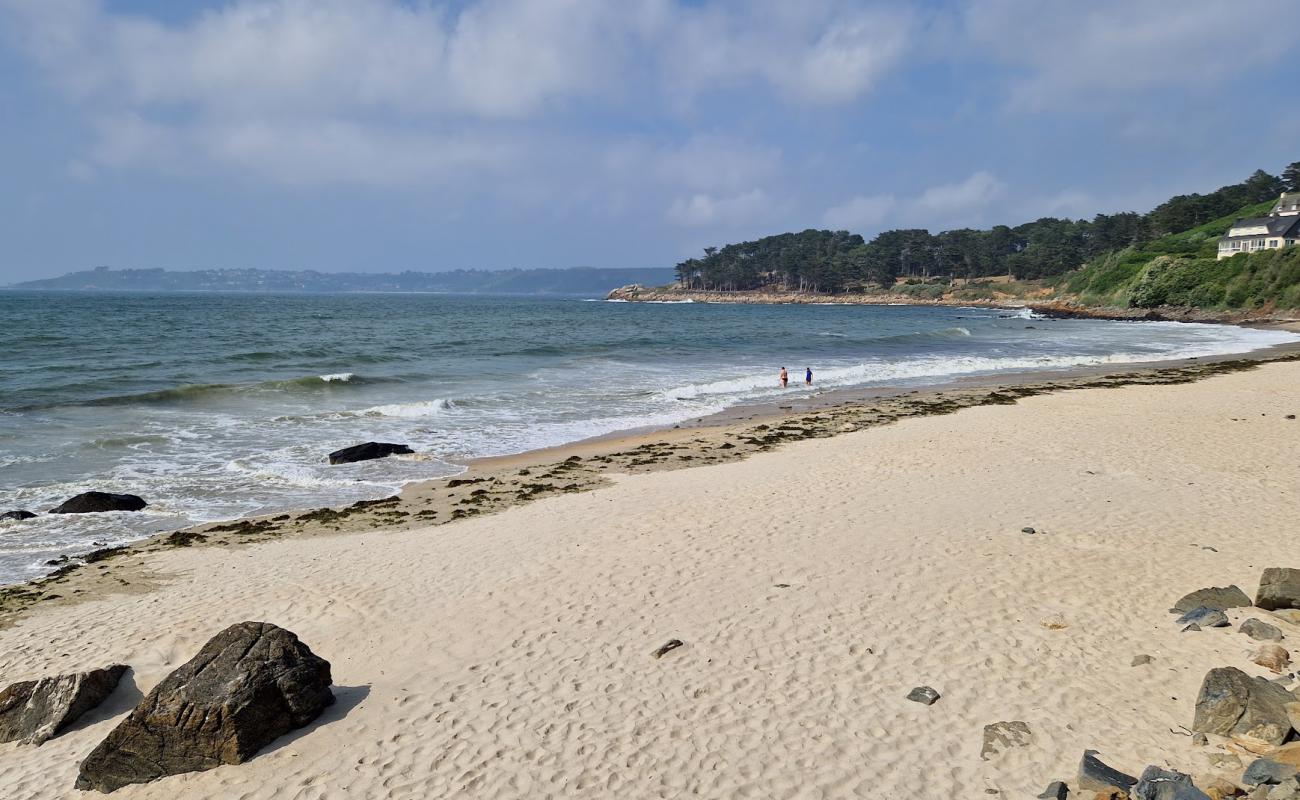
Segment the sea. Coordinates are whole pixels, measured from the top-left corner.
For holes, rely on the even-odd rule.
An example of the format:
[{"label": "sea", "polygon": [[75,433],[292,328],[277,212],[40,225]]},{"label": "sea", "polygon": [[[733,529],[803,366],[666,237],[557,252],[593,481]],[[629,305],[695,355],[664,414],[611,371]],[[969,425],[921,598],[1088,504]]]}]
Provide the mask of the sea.
[{"label": "sea", "polygon": [[[35,520],[0,523],[0,584],[22,581],[50,571],[49,560],[198,523],[389,496],[406,483],[459,474],[470,459],[521,452],[620,431],[671,425],[731,408],[853,387],[938,385],[969,376],[1241,353],[1298,339],[1285,332],[1197,324],[1038,319],[1030,311],[912,306],[647,304],[574,297],[511,297],[402,294],[174,294],[9,292],[0,293],[0,512],[22,508],[41,513]],[[150,502],[144,513],[45,515],[66,498],[88,490],[133,493]],[[326,463],[329,451],[371,440],[410,444],[416,455],[338,466]],[[776,375],[785,366],[791,375],[791,388],[781,390]],[[812,389],[802,384],[806,367],[816,374]]]}]

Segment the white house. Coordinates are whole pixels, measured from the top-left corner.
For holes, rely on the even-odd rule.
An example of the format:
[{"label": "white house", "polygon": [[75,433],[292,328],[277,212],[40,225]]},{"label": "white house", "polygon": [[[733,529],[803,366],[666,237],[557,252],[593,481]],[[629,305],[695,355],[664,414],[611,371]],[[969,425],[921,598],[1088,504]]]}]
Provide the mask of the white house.
[{"label": "white house", "polygon": [[1268,216],[1237,220],[1225,235],[1219,239],[1217,259],[1227,258],[1242,252],[1253,252],[1268,249],[1278,249],[1296,244],[1300,237],[1300,192],[1282,194]]}]

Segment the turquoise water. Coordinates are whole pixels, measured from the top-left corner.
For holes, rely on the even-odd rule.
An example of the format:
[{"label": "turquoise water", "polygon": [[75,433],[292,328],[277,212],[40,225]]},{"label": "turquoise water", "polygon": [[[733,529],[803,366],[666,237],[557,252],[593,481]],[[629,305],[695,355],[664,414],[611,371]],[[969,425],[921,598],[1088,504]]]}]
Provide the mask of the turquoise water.
[{"label": "turquoise water", "polygon": [[[855,386],[940,383],[960,376],[1249,351],[1295,338],[1287,334],[1208,325],[1031,319],[1028,313],[923,307],[775,306],[616,303],[586,300],[422,295],[169,295],[0,292],[0,511],[22,508],[43,512],[75,493],[92,489],[140,494],[152,504],[146,513],[43,517],[22,523],[0,523],[0,582],[39,575],[47,559],[198,522],[384,496],[408,481],[455,474],[472,457],[512,453],[643,426],[668,425],[736,405],[804,393],[803,368],[816,371],[816,391]],[[409,443],[417,455],[346,466],[326,465],[328,451],[372,439]],[[775,382],[779,367],[789,368],[793,386],[783,395]]]}]

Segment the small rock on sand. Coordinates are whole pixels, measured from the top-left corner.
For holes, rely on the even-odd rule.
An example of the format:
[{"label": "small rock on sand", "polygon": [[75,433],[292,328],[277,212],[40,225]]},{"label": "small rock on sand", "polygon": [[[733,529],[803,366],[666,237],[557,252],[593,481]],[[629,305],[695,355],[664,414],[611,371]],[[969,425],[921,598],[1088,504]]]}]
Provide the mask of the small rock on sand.
[{"label": "small rock on sand", "polygon": [[1286,649],[1276,644],[1265,644],[1260,647],[1251,655],[1250,660],[1254,663],[1280,674],[1290,664],[1290,654]]},{"label": "small rock on sand", "polygon": [[25,744],[39,745],[53,737],[84,714],[100,705],[114,690],[128,667],[124,665],[112,665],[106,668],[15,683],[0,691],[0,742],[20,741]]},{"label": "small rock on sand", "polygon": [[1300,609],[1300,569],[1274,567],[1265,569],[1262,575],[1256,598],[1255,605],[1266,610],[1285,609]]},{"label": "small rock on sand", "polygon": [[1283,637],[1281,630],[1277,627],[1254,618],[1250,618],[1241,623],[1238,631],[1256,640],[1267,641],[1280,641]]},{"label": "small rock on sand", "polygon": [[1197,624],[1200,628],[1215,627],[1227,627],[1230,623],[1225,613],[1221,610],[1205,606],[1201,606],[1186,613],[1179,617],[1175,624],[1186,625]]},{"label": "small rock on sand", "polygon": [[927,686],[920,686],[911,690],[906,697],[906,699],[929,706],[934,704],[941,696],[939,692],[932,688]]},{"label": "small rock on sand", "polygon": [[1137,800],[1208,800],[1208,796],[1194,786],[1190,775],[1173,770],[1167,770],[1151,765],[1144,770],[1131,795]]},{"label": "small rock on sand", "polygon": [[1249,785],[1256,785],[1263,784],[1272,785],[1279,784],[1288,779],[1296,777],[1300,772],[1296,766],[1278,761],[1270,757],[1256,759],[1250,764],[1242,775],[1242,782]]},{"label": "small rock on sand", "polygon": [[993,756],[1010,749],[1028,745],[1033,740],[1033,734],[1026,722],[1020,721],[1009,721],[989,724],[984,727],[981,754],[981,759],[987,761]]},{"label": "small rock on sand", "polygon": [[1069,792],[1067,784],[1061,781],[1054,781],[1041,793],[1037,796],[1038,800],[1067,800]]},{"label": "small rock on sand", "polygon": [[1037,534],[1036,528],[1027,526],[1021,529],[1021,532],[1025,534]]},{"label": "small rock on sand", "polygon": [[1134,667],[1150,663],[1155,659],[1151,656],[1146,654],[1139,654],[1132,659],[1131,666]]},{"label": "small rock on sand", "polygon": [[671,639],[652,652],[653,657],[657,659],[661,658],[666,654],[671,651],[684,646],[684,642],[678,639]]},{"label": "small rock on sand", "polygon": [[1079,768],[1078,783],[1080,789],[1098,792],[1105,792],[1115,790],[1126,793],[1137,783],[1138,779],[1110,767],[1097,758],[1097,751],[1091,750],[1086,750],[1081,760]]},{"label": "small rock on sand", "polygon": [[1248,607],[1252,605],[1250,598],[1236,585],[1230,585],[1226,587],[1210,587],[1197,590],[1182,597],[1173,607],[1173,611],[1177,613],[1185,613],[1201,607],[1221,610],[1239,607]]}]

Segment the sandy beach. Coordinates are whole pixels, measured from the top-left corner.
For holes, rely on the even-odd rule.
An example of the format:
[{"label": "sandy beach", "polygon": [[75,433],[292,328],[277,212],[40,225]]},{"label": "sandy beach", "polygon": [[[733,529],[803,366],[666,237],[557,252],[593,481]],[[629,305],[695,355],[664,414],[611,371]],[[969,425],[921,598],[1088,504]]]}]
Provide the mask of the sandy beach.
[{"label": "sandy beach", "polygon": [[[933,410],[912,415],[844,405],[795,421],[651,433],[638,445],[590,446],[543,470],[520,461],[488,465],[457,486],[424,487],[396,502],[337,517],[209,533],[202,546],[165,546],[159,541],[88,566],[24,599],[11,596],[0,638],[0,678],[11,681],[123,662],[133,670],[106,704],[41,748],[0,744],[0,783],[11,798],[71,797],[78,764],[139,698],[225,626],[244,620],[269,621],[291,630],[332,665],[337,701],[316,724],[281,739],[247,763],[120,789],[121,798],[529,797],[835,797],[920,798],[1033,797],[1052,780],[1072,780],[1085,747],[1132,775],[1149,763],[1234,779],[1241,769],[1210,763],[1226,743],[1195,747],[1186,728],[1203,674],[1222,665],[1272,677],[1247,659],[1253,643],[1234,628],[1249,615],[1281,626],[1289,648],[1300,628],[1258,610],[1229,610],[1234,627],[1182,633],[1167,610],[1185,592],[1234,583],[1253,594],[1263,567],[1294,566],[1300,435],[1300,361],[1281,361],[1190,381],[1141,381],[1062,392],[1009,394],[965,408],[950,389]],[[981,758],[984,725],[1022,720],[1032,733],[1028,744]],[[904,699],[921,684],[943,695],[930,707]],[[686,643],[658,660],[650,653],[674,637]],[[307,535],[290,527],[337,527],[338,535]]]}]

